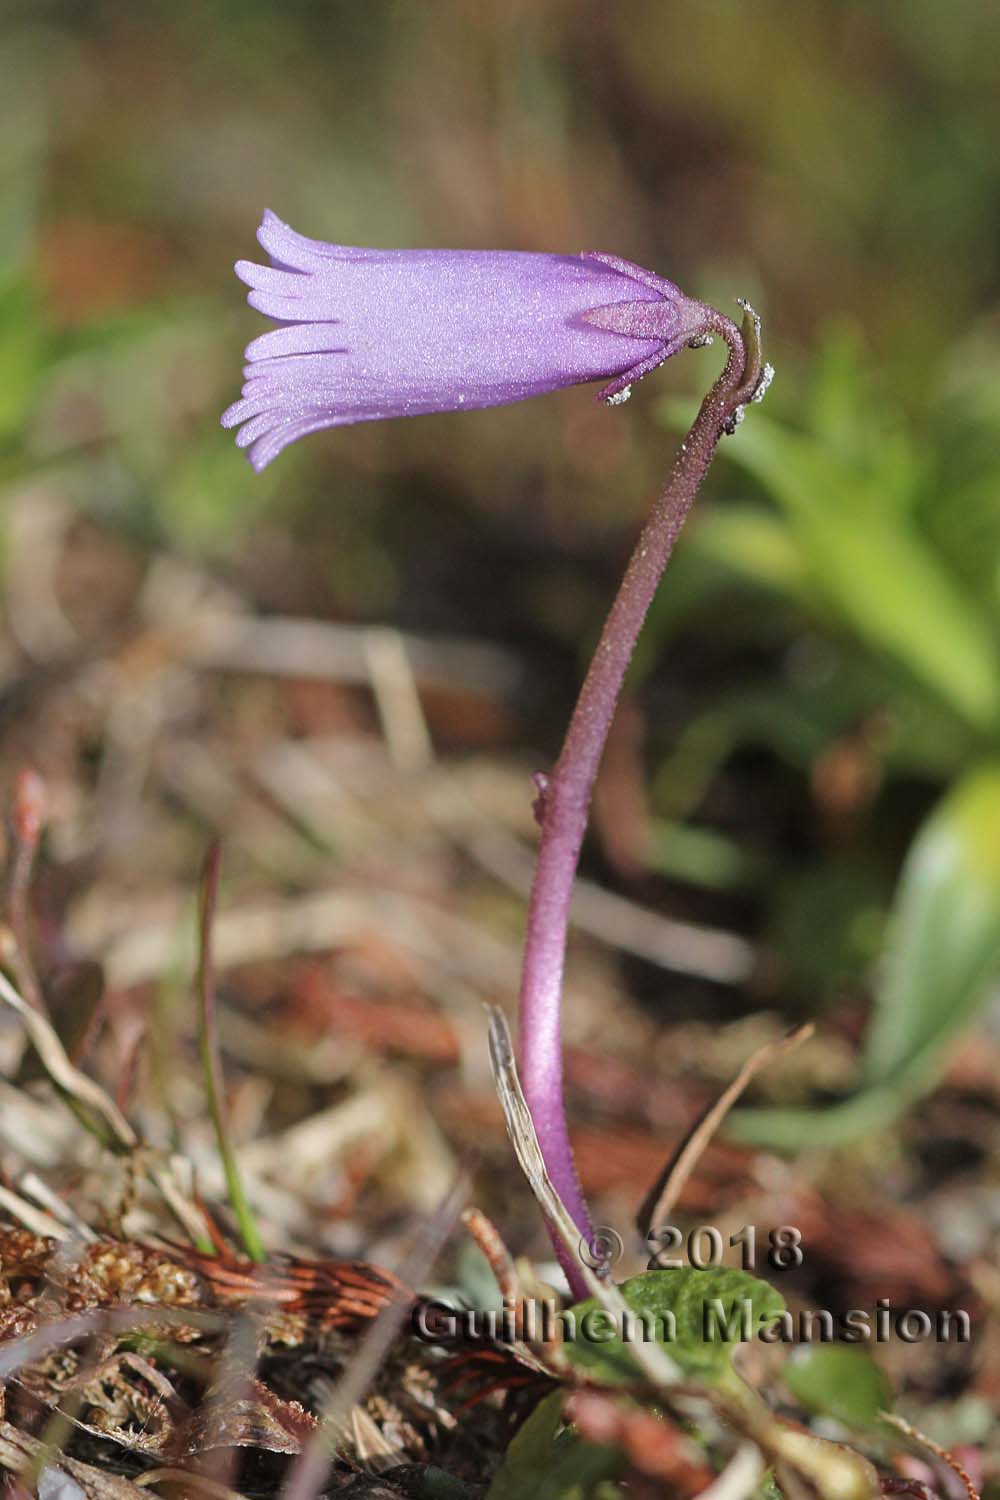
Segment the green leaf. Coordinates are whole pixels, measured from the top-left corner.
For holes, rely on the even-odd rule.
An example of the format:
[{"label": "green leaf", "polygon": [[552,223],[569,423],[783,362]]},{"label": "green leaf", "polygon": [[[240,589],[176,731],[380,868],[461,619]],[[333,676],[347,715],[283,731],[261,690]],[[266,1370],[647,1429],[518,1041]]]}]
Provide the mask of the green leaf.
[{"label": "green leaf", "polygon": [[848,1428],[864,1430],[878,1425],[879,1413],[890,1408],[892,1397],[891,1387],[885,1375],[865,1351],[841,1345],[802,1345],[781,1371],[783,1380],[798,1401],[811,1412],[833,1418]]},{"label": "green leaf", "polygon": [[699,1270],[688,1268],[646,1271],[622,1283],[618,1290],[637,1319],[626,1329],[616,1330],[609,1315],[591,1298],[572,1309],[575,1319],[575,1337],[565,1336],[564,1350],[569,1361],[607,1384],[631,1384],[643,1379],[628,1347],[643,1338],[662,1343],[685,1374],[706,1383],[717,1383],[730,1374],[732,1350],[774,1321],[785,1309],[784,1299],[773,1287],[737,1269],[725,1268]]},{"label": "green leaf", "polygon": [[907,857],[897,896],[885,972],[865,1050],[863,1081],[870,1086],[888,1082],[910,1095],[925,1088],[937,1074],[945,1046],[979,1006],[1000,973],[1000,766],[992,765],[970,772],[947,796],[920,831]]},{"label": "green leaf", "polygon": [[565,1395],[564,1391],[555,1391],[540,1402],[532,1414],[519,1430],[508,1447],[501,1467],[494,1478],[487,1495],[487,1500],[523,1500],[535,1494],[539,1476],[549,1461],[557,1432],[562,1422],[562,1414]]},{"label": "green leaf", "polygon": [[615,1475],[622,1468],[622,1456],[616,1448],[583,1442],[573,1430],[556,1435],[561,1424],[565,1392],[556,1391],[542,1401],[508,1447],[503,1463],[488,1491],[487,1500],[587,1500],[602,1481]]},{"label": "green leaf", "polygon": [[1000,976],[1000,765],[990,764],[968,773],[939,805],[917,835],[906,860],[895,899],[883,975],[864,1052],[861,1090],[830,1110],[741,1110],[729,1119],[729,1128],[742,1140],[788,1148],[848,1141],[887,1124],[913,1099],[932,1085],[945,1061],[948,1044],[981,1005]]}]

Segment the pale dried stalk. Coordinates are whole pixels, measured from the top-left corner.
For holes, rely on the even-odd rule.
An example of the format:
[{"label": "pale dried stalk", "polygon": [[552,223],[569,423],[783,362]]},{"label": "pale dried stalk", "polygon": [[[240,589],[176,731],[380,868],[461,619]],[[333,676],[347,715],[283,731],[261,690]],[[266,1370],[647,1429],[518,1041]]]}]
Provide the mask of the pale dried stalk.
[{"label": "pale dried stalk", "polygon": [[[502,1011],[497,1006],[488,1006],[490,1055],[496,1086],[504,1112],[507,1129],[520,1165],[553,1233],[559,1237],[567,1257],[575,1263],[579,1278],[587,1290],[621,1327],[628,1315],[628,1307],[617,1287],[597,1275],[581,1256],[581,1233],[552,1183],[542,1156],[534,1126],[519,1080],[508,1023]],[[640,1340],[633,1347],[632,1352],[636,1362],[654,1386],[663,1390],[682,1381],[682,1371],[660,1345]]]},{"label": "pale dried stalk", "polygon": [[698,1161],[724,1119],[757,1073],[783,1055],[797,1047],[814,1034],[815,1026],[810,1022],[796,1029],[784,1037],[761,1046],[745,1061],[734,1079],[695,1125],[665,1167],[645,1198],[637,1213],[637,1225],[641,1236],[646,1237],[654,1226],[667,1221]]}]

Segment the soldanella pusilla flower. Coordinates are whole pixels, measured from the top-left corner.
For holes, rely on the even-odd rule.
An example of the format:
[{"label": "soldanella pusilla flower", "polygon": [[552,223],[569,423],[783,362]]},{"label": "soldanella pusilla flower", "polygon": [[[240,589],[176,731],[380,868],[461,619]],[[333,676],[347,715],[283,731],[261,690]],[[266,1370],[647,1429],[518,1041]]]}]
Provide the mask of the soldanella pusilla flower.
[{"label": "soldanella pusilla flower", "polygon": [[707,308],[682,294],[676,285],[624,260],[597,253],[570,255],[505,251],[379,250],[340,246],[306,238],[267,211],[257,235],[273,264],[238,261],[235,271],[250,288],[249,304],[284,325],[260,336],[247,347],[243,397],[225,412],[222,424],[239,427],[237,440],[260,470],[290,442],[316,430],[360,421],[506,404],[579,383],[604,380],[603,398],[620,398],[631,384],[704,331]]},{"label": "soldanella pusilla flower", "polygon": [[[772,372],[760,359],[759,322],[746,303],[742,327],[665,279],[614,255],[502,251],[362,249],[306,238],[266,211],[257,235],[272,264],[236,263],[251,306],[280,324],[247,346],[242,395],[222,416],[259,471],[290,443],[317,430],[363,421],[503,405],[573,385],[601,381],[599,397],[613,404],[625,399],[633,384],[679,350],[721,337],[727,346],[726,366],[704,399],[647,519],[602,633],[559,755],[539,800],[541,835],[527,923],[520,998],[519,1064],[523,1089],[549,1176],[585,1241],[591,1229],[568,1138],[562,1089],[561,999],[571,896],[595,778],[625,673],[641,626],[679,532],[721,436],[734,430],[747,403],[762,396]],[[557,1250],[574,1294],[587,1293],[578,1262],[558,1240]]]}]

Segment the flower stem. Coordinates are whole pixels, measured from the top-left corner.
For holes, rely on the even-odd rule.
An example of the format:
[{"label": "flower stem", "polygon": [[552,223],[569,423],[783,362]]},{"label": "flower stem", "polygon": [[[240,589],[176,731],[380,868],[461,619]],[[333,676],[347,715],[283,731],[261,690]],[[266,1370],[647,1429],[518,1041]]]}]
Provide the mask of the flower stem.
[{"label": "flower stem", "polygon": [[[748,306],[742,329],[708,306],[701,334],[718,333],[729,347],[725,367],[700,408],[638,539],[587,673],[559,757],[540,798],[541,837],[528,911],[520,996],[520,1059],[522,1083],[548,1173],[586,1241],[592,1227],[569,1141],[564,1107],[560,1014],[565,952],[572,892],[595,780],[625,675],[644,619],[684,522],[723,433],[733,431],[747,402],[763,390],[758,320]],[[574,1295],[586,1296],[586,1285],[557,1238],[554,1243]]]}]

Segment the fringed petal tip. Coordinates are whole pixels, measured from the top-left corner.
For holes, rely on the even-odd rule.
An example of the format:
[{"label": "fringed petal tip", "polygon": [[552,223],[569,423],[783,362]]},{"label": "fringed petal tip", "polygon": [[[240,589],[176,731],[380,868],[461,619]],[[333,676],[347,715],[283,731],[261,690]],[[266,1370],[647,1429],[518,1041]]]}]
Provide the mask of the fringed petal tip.
[{"label": "fringed petal tip", "polygon": [[[220,416],[220,425],[226,430],[235,430],[235,446],[246,451],[246,457],[258,474],[287,446],[303,436],[330,427],[334,427],[359,418],[340,409],[339,392],[318,381],[314,389],[307,393],[281,373],[284,366],[301,363],[301,357],[292,361],[267,361],[262,365],[248,365],[245,371],[246,379],[240,399],[230,405]],[[271,365],[278,367],[272,375]]]},{"label": "fringed petal tip", "polygon": [[289,269],[308,271],[316,268],[316,263],[322,261],[319,243],[299,234],[270,209],[265,209],[257,233],[258,242],[271,258],[273,265]]},{"label": "fringed petal tip", "polygon": [[255,471],[260,474],[284,448],[299,438],[328,427],[340,425],[340,418],[328,415],[316,415],[305,417],[282,416],[271,409],[253,417],[242,410],[246,402],[237,402],[223,413],[220,424],[226,428],[239,427],[235,440],[237,448],[246,450],[246,457]]},{"label": "fringed petal tip", "polygon": [[270,209],[265,209],[257,232],[257,239],[270,258],[272,264],[268,267],[243,258],[235,262],[235,274],[251,288],[258,289],[281,286],[287,279],[286,272],[307,273],[321,271],[331,260],[353,258],[363,255],[364,251],[329,244],[301,235]]},{"label": "fringed petal tip", "polygon": [[377,253],[365,248],[330,243],[305,236],[297,232],[270,209],[265,209],[257,233],[258,241],[271,258],[274,267],[301,272],[316,272],[329,268],[332,262],[347,260],[362,260],[370,258]]}]

